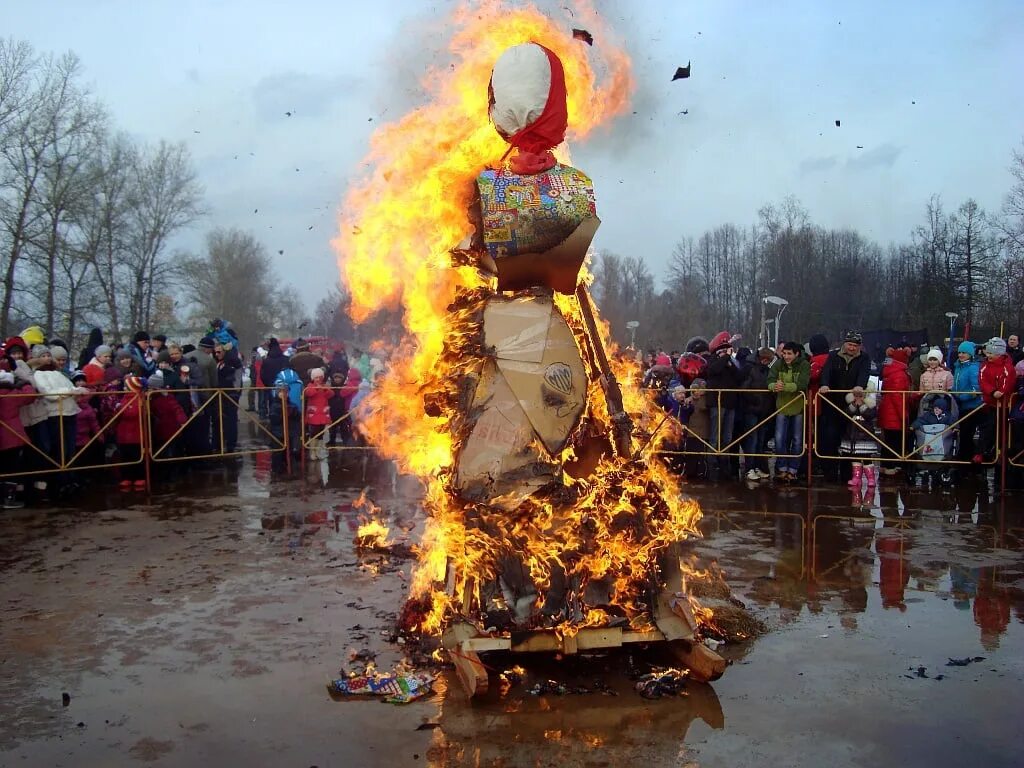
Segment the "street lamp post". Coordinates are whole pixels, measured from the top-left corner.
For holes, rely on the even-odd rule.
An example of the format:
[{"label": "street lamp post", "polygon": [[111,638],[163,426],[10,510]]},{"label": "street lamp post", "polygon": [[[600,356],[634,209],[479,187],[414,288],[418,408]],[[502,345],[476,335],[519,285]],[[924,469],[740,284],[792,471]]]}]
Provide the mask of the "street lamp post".
[{"label": "street lamp post", "polygon": [[[768,330],[768,323],[772,324],[774,335],[774,341],[771,345],[773,349],[778,347],[779,341],[779,328],[781,316],[789,303],[786,299],[778,296],[764,296],[762,303],[762,328],[764,339],[764,346],[767,346],[771,340]],[[773,305],[776,309],[775,318],[766,318],[766,310],[768,305]]]},{"label": "street lamp post", "polygon": [[945,313],[945,316],[950,320],[949,333],[949,341],[947,353],[947,359],[952,367],[955,345],[954,347],[955,324],[958,314],[958,312],[950,311]]},{"label": "street lamp post", "polygon": [[639,326],[639,322],[635,320],[631,320],[626,323],[626,327],[631,333],[630,347],[635,349],[635,334],[636,330]]}]

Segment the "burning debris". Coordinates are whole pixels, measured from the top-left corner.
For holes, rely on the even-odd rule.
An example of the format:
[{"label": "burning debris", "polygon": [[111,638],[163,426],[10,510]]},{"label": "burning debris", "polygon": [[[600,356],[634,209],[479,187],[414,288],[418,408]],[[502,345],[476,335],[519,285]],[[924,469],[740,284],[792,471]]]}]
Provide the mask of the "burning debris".
[{"label": "burning debris", "polygon": [[[684,565],[677,544],[695,533],[701,510],[682,495],[675,477],[659,462],[646,457],[659,447],[657,410],[644,396],[628,363],[609,358],[607,331],[589,297],[585,258],[599,223],[590,177],[554,157],[572,123],[577,137],[626,108],[631,79],[627,57],[612,46],[601,47],[611,85],[599,87],[583,46],[573,46],[549,19],[530,8],[480,14],[455,35],[453,47],[463,64],[435,84],[437,100],[381,131],[374,143],[372,175],[350,193],[337,241],[357,320],[401,300],[408,347],[397,355],[407,362],[371,393],[362,428],[384,455],[425,482],[428,519],[409,600],[399,619],[400,631],[440,634],[471,694],[486,686],[486,670],[476,653],[496,649],[563,651],[666,640],[679,642],[680,658],[705,680],[719,677],[726,663],[694,639],[712,615],[683,593]],[[387,528],[368,524],[357,532],[357,547],[387,547]],[[480,114],[474,95],[490,80],[488,113]],[[489,119],[496,133],[476,129]]]}]

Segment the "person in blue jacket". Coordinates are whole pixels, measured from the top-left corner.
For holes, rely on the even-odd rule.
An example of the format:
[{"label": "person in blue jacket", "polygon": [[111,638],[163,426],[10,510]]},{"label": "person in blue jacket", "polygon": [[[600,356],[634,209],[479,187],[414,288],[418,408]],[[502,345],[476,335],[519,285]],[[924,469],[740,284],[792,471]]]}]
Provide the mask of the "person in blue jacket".
[{"label": "person in blue jacket", "polygon": [[983,402],[980,390],[980,366],[975,358],[976,346],[973,342],[963,341],[957,348],[957,358],[953,367],[953,390],[958,406],[961,420],[959,425],[959,444],[956,456],[957,460],[970,462],[972,457],[976,453],[974,435],[981,413]]}]

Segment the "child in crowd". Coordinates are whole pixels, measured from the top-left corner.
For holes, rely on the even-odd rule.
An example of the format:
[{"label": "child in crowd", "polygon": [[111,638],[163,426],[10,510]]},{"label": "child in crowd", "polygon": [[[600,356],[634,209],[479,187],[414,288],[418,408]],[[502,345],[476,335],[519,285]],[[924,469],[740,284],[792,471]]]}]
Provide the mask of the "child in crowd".
[{"label": "child in crowd", "polygon": [[324,445],[327,428],[331,421],[330,410],[330,400],[334,393],[330,387],[325,384],[325,369],[317,367],[310,370],[310,382],[304,389],[305,420],[307,435],[307,441],[310,448],[311,459],[326,459],[327,451]]},{"label": "child in crowd", "polygon": [[167,388],[163,372],[159,370],[148,378],[147,387],[152,393],[149,398],[149,405],[152,421],[152,449],[155,457],[167,459],[181,455],[181,446],[183,442],[178,432],[187,422],[185,413],[175,396],[171,394]]},{"label": "child in crowd", "polygon": [[351,434],[351,422],[349,418],[345,418],[347,412],[345,398],[342,393],[347,372],[340,370],[331,370],[331,387],[332,393],[329,400],[330,418],[331,424],[329,445],[333,446],[337,444],[340,434],[342,446],[349,443]]},{"label": "child in crowd", "polygon": [[119,461],[122,465],[121,472],[120,491],[134,490],[143,492],[146,488],[146,482],[144,478],[144,467],[139,460],[142,456],[142,431],[141,422],[143,382],[139,377],[131,374],[124,377],[124,394],[118,399],[115,430]]},{"label": "child in crowd", "polygon": [[853,472],[848,484],[851,488],[860,490],[863,478],[869,490],[875,487],[877,468],[872,460],[873,456],[869,446],[874,445],[874,456],[877,456],[877,442],[874,436],[874,426],[877,413],[876,395],[872,392],[857,391],[846,393],[847,412],[850,417],[840,452],[848,452],[853,458]]},{"label": "child in crowd", "polygon": [[76,459],[74,464],[93,469],[99,467],[104,464],[105,457],[102,439],[96,437],[101,431],[98,415],[91,401],[94,397],[94,393],[86,385],[88,376],[82,371],[76,371],[71,375],[72,383],[78,387],[84,387],[90,391],[77,395],[76,400],[79,408],[79,412],[76,419],[75,452]]},{"label": "child in crowd", "polygon": [[691,383],[688,396],[683,402],[683,407],[689,410],[684,441],[684,449],[687,453],[684,469],[685,476],[691,480],[702,480],[707,478],[709,467],[706,455],[711,449],[709,439],[711,431],[711,424],[709,402],[705,395],[707,383],[703,378],[697,378]]},{"label": "child in crowd", "polygon": [[953,374],[943,367],[943,355],[940,349],[933,348],[926,354],[925,369],[921,375],[919,386],[919,392],[944,391],[951,391],[954,383]]}]

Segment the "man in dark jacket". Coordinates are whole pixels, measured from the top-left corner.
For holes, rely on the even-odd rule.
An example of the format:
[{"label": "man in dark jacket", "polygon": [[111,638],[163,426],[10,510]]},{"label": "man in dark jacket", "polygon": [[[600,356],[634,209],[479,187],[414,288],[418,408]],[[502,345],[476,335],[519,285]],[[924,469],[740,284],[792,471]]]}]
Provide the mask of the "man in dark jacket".
[{"label": "man in dark jacket", "polygon": [[[733,349],[729,334],[723,331],[714,338],[710,346],[710,356],[705,376],[707,382],[711,425],[709,442],[719,450],[732,442],[734,433],[737,401],[737,393],[733,391],[716,392],[715,390],[738,390],[743,380],[739,364],[733,357]],[[735,449],[730,449],[731,456],[719,456],[717,461],[709,461],[709,466],[718,472],[712,472],[712,476],[730,475],[735,476],[738,472],[738,458],[735,454]]]},{"label": "man in dark jacket", "polygon": [[[818,453],[825,457],[836,457],[846,422],[846,394],[852,391],[855,395],[863,393],[870,377],[871,363],[869,356],[862,352],[862,335],[856,331],[848,331],[840,348],[831,352],[821,371],[819,391],[828,402],[822,403],[818,420]],[[844,466],[836,460],[823,458],[820,463],[826,479],[833,481],[845,481],[843,474]]]},{"label": "man in dark jacket", "polygon": [[298,374],[304,385],[310,382],[309,375],[309,371],[315,368],[322,368],[326,370],[327,367],[324,360],[318,355],[311,352],[309,342],[301,338],[295,341],[295,352],[290,359],[289,364],[292,369]]},{"label": "man in dark jacket", "polygon": [[775,356],[773,350],[765,348],[758,351],[756,362],[750,364],[741,388],[751,391],[740,395],[740,410],[742,417],[738,433],[745,436],[742,441],[745,475],[748,480],[756,481],[768,479],[770,475],[766,453],[766,448],[769,437],[774,429],[774,419],[767,418],[775,411],[775,396],[768,391],[767,385],[770,366]]},{"label": "man in dark jacket", "polygon": [[150,335],[145,331],[140,330],[134,334],[133,341],[127,348],[132,358],[134,367],[137,375],[141,377],[147,377],[156,372],[156,363],[149,358]]},{"label": "man in dark jacket", "polygon": [[[212,390],[218,385],[217,362],[213,357],[214,341],[210,336],[204,336],[199,342],[198,348],[184,355],[184,359],[190,369],[190,379],[193,383],[193,401],[199,410],[193,422],[195,426],[191,431],[190,442],[197,453],[209,453],[212,415],[217,411],[215,403],[202,407],[214,394]],[[219,449],[219,435],[216,444]]]},{"label": "man in dark jacket", "polygon": [[241,372],[243,364],[236,347],[231,341],[224,343],[215,343],[213,350],[213,357],[216,363],[217,388],[223,390],[218,408],[213,411],[213,443],[215,451],[222,447],[224,453],[234,453],[237,446],[238,424],[238,404],[241,393]]}]

